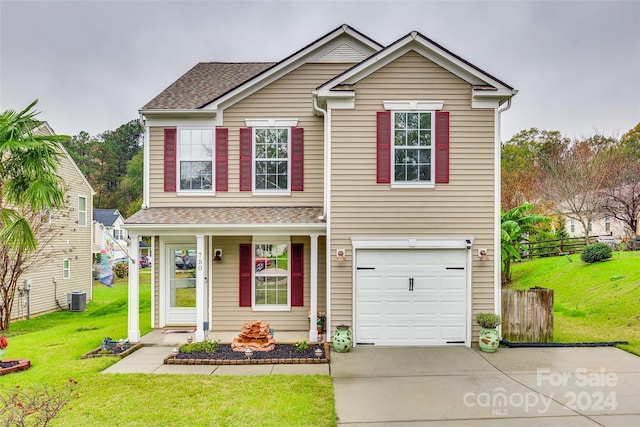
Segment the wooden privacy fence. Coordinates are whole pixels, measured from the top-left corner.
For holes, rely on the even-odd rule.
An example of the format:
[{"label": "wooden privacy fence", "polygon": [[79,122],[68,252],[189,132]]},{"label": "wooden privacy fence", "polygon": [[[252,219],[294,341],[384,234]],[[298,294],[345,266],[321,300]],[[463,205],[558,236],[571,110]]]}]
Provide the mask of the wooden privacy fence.
[{"label": "wooden privacy fence", "polygon": [[544,343],[553,341],[553,300],[554,294],[552,289],[538,288],[534,288],[527,290],[502,290],[502,335],[504,339],[514,342],[529,342]]}]

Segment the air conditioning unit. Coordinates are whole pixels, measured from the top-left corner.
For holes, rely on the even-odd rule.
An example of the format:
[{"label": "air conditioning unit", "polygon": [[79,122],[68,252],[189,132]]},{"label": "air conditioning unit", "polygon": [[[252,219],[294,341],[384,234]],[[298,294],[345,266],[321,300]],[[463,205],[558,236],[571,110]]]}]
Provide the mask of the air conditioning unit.
[{"label": "air conditioning unit", "polygon": [[67,296],[69,311],[74,312],[80,312],[85,311],[86,307],[86,293],[81,291],[73,291],[69,293],[68,292]]}]

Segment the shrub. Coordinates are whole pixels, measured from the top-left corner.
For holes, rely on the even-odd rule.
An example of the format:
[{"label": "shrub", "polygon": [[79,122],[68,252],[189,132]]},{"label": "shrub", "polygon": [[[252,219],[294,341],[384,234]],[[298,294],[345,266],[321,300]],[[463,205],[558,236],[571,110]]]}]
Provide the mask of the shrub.
[{"label": "shrub", "polygon": [[581,255],[581,260],[587,263],[592,263],[604,261],[612,257],[612,251],[609,245],[602,243],[593,243],[593,244],[586,246]]},{"label": "shrub", "polygon": [[116,263],[113,269],[116,276],[116,277],[121,279],[127,277],[128,275],[128,270],[129,266],[128,263]]},{"label": "shrub", "polygon": [[219,341],[204,341],[202,342],[198,342],[185,345],[180,348],[180,353],[191,353],[198,352],[211,353],[215,353],[219,344]]}]

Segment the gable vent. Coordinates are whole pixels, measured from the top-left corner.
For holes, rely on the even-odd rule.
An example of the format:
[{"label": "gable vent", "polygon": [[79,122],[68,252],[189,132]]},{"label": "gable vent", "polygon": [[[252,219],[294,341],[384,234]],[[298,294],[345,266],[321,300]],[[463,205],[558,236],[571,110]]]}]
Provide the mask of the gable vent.
[{"label": "gable vent", "polygon": [[353,47],[353,46],[347,43],[343,43],[317,57],[309,62],[322,63],[357,63],[363,61],[368,56]]}]

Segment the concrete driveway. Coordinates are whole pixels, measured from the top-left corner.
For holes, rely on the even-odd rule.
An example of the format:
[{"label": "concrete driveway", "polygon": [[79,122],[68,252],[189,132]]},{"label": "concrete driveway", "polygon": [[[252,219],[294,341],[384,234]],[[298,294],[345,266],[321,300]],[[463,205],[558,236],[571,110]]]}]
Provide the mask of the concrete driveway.
[{"label": "concrete driveway", "polygon": [[470,348],[359,348],[347,353],[332,352],[331,369],[335,390],[336,408],[339,426],[391,425],[424,426],[487,426],[492,425],[525,426],[627,426],[640,425],[640,358],[615,348],[501,348],[493,354]]}]

